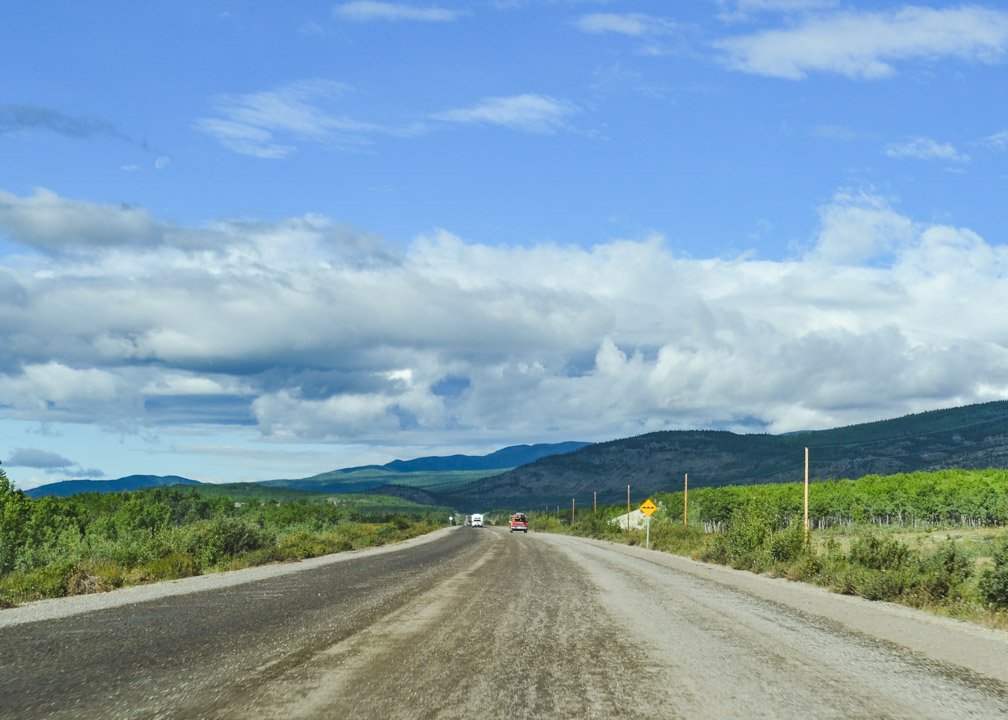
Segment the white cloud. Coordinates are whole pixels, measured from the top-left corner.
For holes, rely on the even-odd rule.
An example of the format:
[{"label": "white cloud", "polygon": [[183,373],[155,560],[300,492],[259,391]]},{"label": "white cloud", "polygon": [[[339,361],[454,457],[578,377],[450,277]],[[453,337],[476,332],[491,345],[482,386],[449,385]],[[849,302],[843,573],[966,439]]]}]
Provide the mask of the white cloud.
[{"label": "white cloud", "polygon": [[884,153],[888,156],[895,158],[912,158],[924,160],[942,160],[955,163],[964,163],[969,161],[969,156],[960,154],[950,143],[939,143],[930,138],[918,137],[904,143],[894,143],[887,146]]},{"label": "white cloud", "polygon": [[668,20],[640,13],[628,13],[624,14],[608,13],[595,13],[582,16],[575,23],[576,27],[586,33],[599,34],[610,33],[621,34],[636,37],[667,34],[675,30],[677,24]]},{"label": "white cloud", "polygon": [[865,194],[838,193],[831,203],[820,209],[821,228],[817,241],[815,255],[831,263],[858,264],[881,257],[887,257],[913,240],[916,230],[912,222],[892,209],[886,200],[877,196]]},{"label": "white cloud", "polygon": [[[0,418],[43,423],[63,421],[119,428],[220,426],[245,428],[275,442],[340,442],[429,446],[450,435],[462,444],[527,442],[533,439],[603,439],[665,428],[708,426],[773,432],[843,424],[942,406],[993,399],[1008,383],[1008,329],[996,314],[975,310],[1008,306],[1008,252],[967,229],[917,222],[900,212],[893,201],[869,192],[843,191],[820,209],[820,225],[806,254],[787,261],[680,257],[657,235],[639,241],[613,240],[590,248],[543,245],[515,247],[482,245],[440,230],[417,239],[401,252],[319,216],[272,223],[222,220],[205,229],[154,223],[165,241],[144,246],[125,243],[119,208],[48,196],[46,207],[87,217],[110,234],[91,254],[44,254],[16,270],[0,259],[0,322],[5,332],[0,368]],[[36,238],[35,215],[46,215],[34,198],[5,195],[0,232],[16,241]]]},{"label": "white cloud", "polygon": [[56,453],[37,449],[18,448],[14,450],[5,461],[6,466],[30,467],[40,469],[54,469],[65,468],[73,466],[73,462]]},{"label": "white cloud", "polygon": [[992,149],[999,151],[1003,151],[1008,149],[1008,130],[1004,130],[989,136],[983,140],[983,144]]},{"label": "white cloud", "polygon": [[0,232],[6,232],[18,242],[28,246],[52,251],[95,248],[118,243],[128,243],[133,245],[150,246],[161,241],[163,228],[143,209],[125,205],[100,205],[63,198],[45,188],[38,188],[31,197],[22,198],[0,190]]},{"label": "white cloud", "polygon": [[70,367],[56,360],[43,363],[24,364],[17,373],[0,374],[0,396],[5,398],[5,416],[21,419],[30,419],[45,416],[52,420],[79,422],[108,413],[119,416],[110,425],[127,424],[136,420],[139,414],[137,398],[124,397],[119,394],[126,384],[115,372],[106,369],[92,368],[81,369]]},{"label": "white cloud", "polygon": [[333,12],[336,17],[345,20],[359,22],[388,21],[453,22],[466,13],[456,10],[450,10],[434,6],[428,7],[418,7],[401,3],[380,2],[373,0],[359,0],[354,2],[343,3],[335,6]]},{"label": "white cloud", "polygon": [[730,21],[748,20],[751,16],[763,13],[789,13],[832,8],[838,6],[838,0],[718,0],[718,5],[723,9],[718,15],[720,19]]},{"label": "white cloud", "polygon": [[448,110],[432,115],[433,119],[451,123],[496,125],[533,133],[551,133],[565,126],[568,117],[579,112],[578,107],[569,102],[538,94],[524,94],[516,96],[487,98],[473,107]]},{"label": "white cloud", "polygon": [[193,123],[195,129],[215,139],[229,149],[242,154],[268,159],[284,158],[297,151],[297,142],[308,142],[339,147],[356,147],[367,143],[366,135],[380,130],[375,126],[334,114],[323,107],[350,91],[348,84],[322,79],[310,79],[295,82],[271,90],[238,95],[222,95],[214,99],[214,108],[220,117],[202,118]]},{"label": "white cloud", "polygon": [[1002,61],[1008,48],[1008,13],[975,6],[937,9],[933,8],[906,6],[899,10],[879,12],[846,12],[822,16],[810,16],[792,27],[730,38],[717,42],[715,46],[724,51],[727,65],[736,70],[790,79],[801,79],[814,72],[838,73],[853,78],[875,79],[896,74],[894,63],[912,60],[929,61],[946,58],[954,58],[967,61],[993,63]]}]

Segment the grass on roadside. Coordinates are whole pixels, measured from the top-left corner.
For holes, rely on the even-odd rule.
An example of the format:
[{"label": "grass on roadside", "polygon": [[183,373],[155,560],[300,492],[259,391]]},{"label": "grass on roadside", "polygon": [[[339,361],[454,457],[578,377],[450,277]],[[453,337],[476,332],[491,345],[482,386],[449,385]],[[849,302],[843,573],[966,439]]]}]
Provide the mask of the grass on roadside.
[{"label": "grass on roadside", "polygon": [[[897,603],[956,618],[1008,630],[1008,528],[952,528],[928,530],[870,526],[848,526],[811,532],[806,545],[802,526],[784,526],[775,514],[754,503],[738,509],[725,531],[709,533],[702,528],[663,520],[650,524],[650,548],[706,561],[826,587],[835,592]],[[535,531],[573,534],[635,545],[645,545],[645,530],[627,530],[611,522],[615,510],[603,509],[582,515],[573,525],[555,517],[532,516],[529,526]]]}]

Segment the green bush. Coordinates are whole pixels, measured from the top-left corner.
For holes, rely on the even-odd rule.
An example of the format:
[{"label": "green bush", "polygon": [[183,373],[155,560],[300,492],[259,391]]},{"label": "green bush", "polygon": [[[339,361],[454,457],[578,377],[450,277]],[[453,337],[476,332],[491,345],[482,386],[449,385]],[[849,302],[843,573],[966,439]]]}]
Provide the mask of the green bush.
[{"label": "green bush", "polygon": [[782,529],[781,520],[772,507],[752,499],[735,510],[731,517],[726,534],[728,546],[727,556],[729,564],[736,568],[760,571],[766,569],[770,564],[770,546],[774,533]]},{"label": "green bush", "polygon": [[201,533],[198,554],[203,567],[210,567],[230,560],[243,554],[257,550],[273,544],[275,540],[272,533],[236,518],[219,517],[204,525]]},{"label": "green bush", "polygon": [[1004,536],[994,550],[993,557],[994,567],[984,570],[980,578],[979,589],[983,597],[994,606],[1008,610],[1008,536]]},{"label": "green bush", "polygon": [[26,572],[14,572],[6,576],[0,586],[0,593],[11,602],[18,602],[57,597],[64,597],[67,593],[67,586],[75,570],[75,566],[71,563],[62,563]]},{"label": "green bush", "polygon": [[920,602],[944,602],[961,599],[966,581],[973,575],[973,567],[971,559],[951,538],[931,553],[922,557],[919,562],[919,579],[916,593],[919,597]]},{"label": "green bush", "polygon": [[684,526],[680,523],[653,523],[651,530],[651,544],[654,549],[675,553],[691,555],[703,546],[707,536],[702,529],[694,526]]},{"label": "green bush", "polygon": [[897,569],[906,565],[910,557],[910,549],[906,544],[896,539],[879,537],[878,535],[873,534],[859,537],[851,544],[850,559],[853,564],[862,568],[879,571]]},{"label": "green bush", "polygon": [[145,581],[153,581],[191,577],[201,574],[201,568],[198,560],[194,555],[186,553],[170,553],[164,557],[154,560],[141,569],[140,574]]},{"label": "green bush", "polygon": [[913,584],[913,575],[907,568],[877,569],[862,567],[856,567],[843,577],[840,590],[845,594],[857,595],[870,600],[893,601],[899,600]]},{"label": "green bush", "polygon": [[806,552],[805,534],[803,525],[795,524],[789,527],[772,532],[769,542],[769,553],[773,561],[778,564],[788,564],[797,560]]}]

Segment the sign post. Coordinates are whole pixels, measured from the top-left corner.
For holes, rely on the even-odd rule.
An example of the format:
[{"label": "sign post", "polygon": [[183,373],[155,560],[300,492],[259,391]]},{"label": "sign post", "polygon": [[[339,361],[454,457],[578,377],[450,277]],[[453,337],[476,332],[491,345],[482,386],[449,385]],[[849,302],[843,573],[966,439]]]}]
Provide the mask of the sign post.
[{"label": "sign post", "polygon": [[650,498],[640,506],[640,510],[647,516],[646,529],[646,549],[649,549],[650,518],[657,508]]}]

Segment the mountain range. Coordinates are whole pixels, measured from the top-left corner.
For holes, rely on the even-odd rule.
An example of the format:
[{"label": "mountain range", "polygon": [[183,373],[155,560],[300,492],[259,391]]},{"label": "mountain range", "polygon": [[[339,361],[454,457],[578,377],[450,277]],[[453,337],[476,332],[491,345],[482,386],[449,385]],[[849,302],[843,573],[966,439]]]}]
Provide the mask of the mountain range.
[{"label": "mountain range", "polygon": [[[825,430],[783,434],[740,434],[711,430],[664,431],[593,444],[579,442],[514,446],[483,456],[437,456],[332,471],[307,478],[266,481],[263,485],[331,493],[367,492],[393,495],[428,504],[449,506],[465,512],[496,508],[531,509],[561,505],[625,501],[628,484],[637,498],[658,491],[679,491],[688,473],[690,487],[803,481],[805,451],[808,447],[810,480],[823,480],[949,469],[1008,468],[1008,401],[996,401]],[[113,481],[68,481],[35,488],[27,492],[34,497],[88,491],[111,492],[161,484],[196,483],[179,477],[133,476]]]},{"label": "mountain range", "polygon": [[177,485],[200,485],[200,482],[179,476],[132,475],[116,479],[100,481],[83,479],[79,480],[66,480],[39,486],[25,491],[26,496],[36,498],[46,496],[69,496],[80,493],[87,492],[109,493],[136,490],[149,487]]},{"label": "mountain range", "polygon": [[687,473],[690,487],[793,482],[803,482],[805,448],[809,449],[809,474],[812,481],[950,469],[1008,468],[1008,401],[997,401],[826,430],[777,435],[745,434],[707,430],[664,431],[595,444],[561,456],[546,457],[534,463],[472,482],[438,498],[456,507],[529,508],[558,505],[569,506],[573,497],[581,504],[594,502],[625,502],[629,484],[635,498],[659,491],[681,491]]},{"label": "mountain range", "polygon": [[[350,493],[367,491],[380,486],[406,481],[408,475],[421,474],[420,484],[436,485],[442,477],[451,478],[449,484],[458,485],[457,473],[474,473],[464,480],[474,476],[512,468],[535,461],[552,454],[567,453],[585,446],[590,443],[569,441],[560,443],[510,446],[482,456],[460,455],[423,457],[411,460],[395,460],[384,465],[370,465],[340,469],[305,478],[264,481],[262,485],[330,493]],[[106,493],[137,490],[149,487],[172,485],[201,485],[199,481],[177,476],[133,475],[112,480],[75,479],[42,485],[25,491],[29,497],[67,496],[83,492]]]}]

